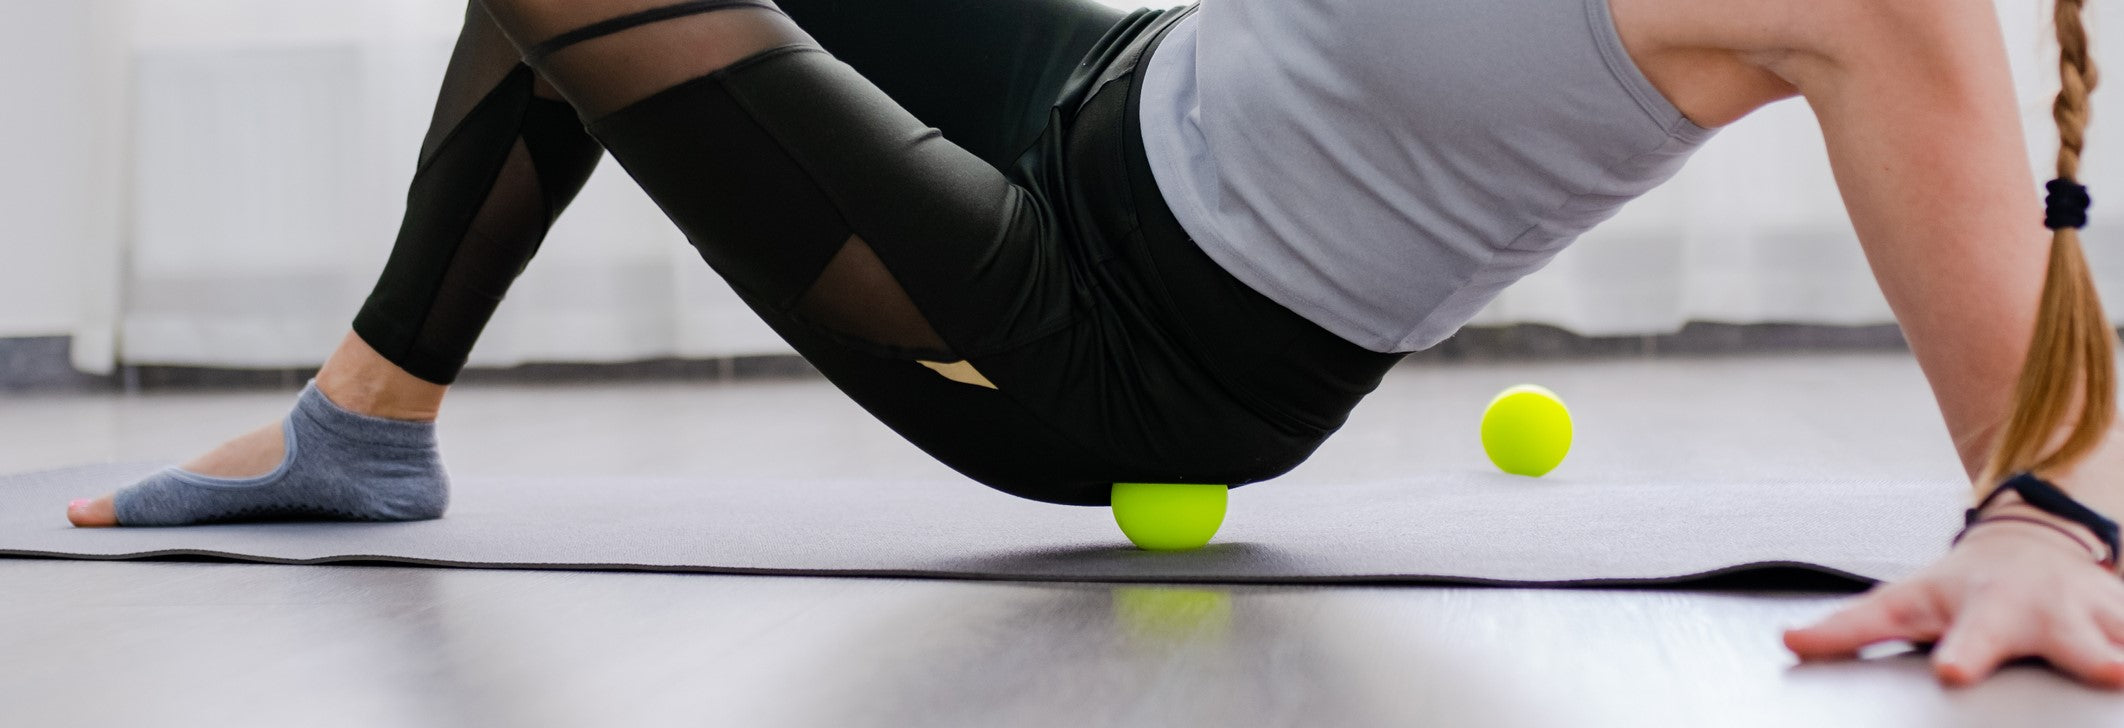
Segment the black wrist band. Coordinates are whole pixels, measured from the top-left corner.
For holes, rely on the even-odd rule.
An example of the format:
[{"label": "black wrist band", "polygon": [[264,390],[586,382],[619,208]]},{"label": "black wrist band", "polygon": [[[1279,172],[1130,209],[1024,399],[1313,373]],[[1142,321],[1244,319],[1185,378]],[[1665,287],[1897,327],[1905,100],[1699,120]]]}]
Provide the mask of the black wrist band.
[{"label": "black wrist band", "polygon": [[[1968,525],[1953,538],[1949,545],[1958,544],[1969,531],[1982,524],[2000,522],[2021,522],[2047,528],[2071,540],[2078,546],[2091,552],[2095,549],[2066,527],[2047,520],[2032,517],[2007,514],[1998,514],[1983,517]],[[2110,563],[2097,552],[2096,556],[2098,563]]]},{"label": "black wrist band", "polygon": [[2008,489],[2018,492],[2026,503],[2038,509],[2085,526],[2105,546],[2107,557],[2100,563],[2113,568],[2117,562],[2119,547],[2119,528],[2116,522],[2082,505],[2054,485],[2028,472],[2023,472],[2005,481],[1974,507],[1966,511],[1964,532],[1977,523],[1983,510]]}]

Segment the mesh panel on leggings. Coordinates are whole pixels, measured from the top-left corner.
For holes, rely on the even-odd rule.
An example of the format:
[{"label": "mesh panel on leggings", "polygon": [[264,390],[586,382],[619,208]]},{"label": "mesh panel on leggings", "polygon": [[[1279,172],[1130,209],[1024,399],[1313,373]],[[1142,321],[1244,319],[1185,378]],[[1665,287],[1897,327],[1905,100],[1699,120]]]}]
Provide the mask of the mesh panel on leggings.
[{"label": "mesh panel on leggings", "polygon": [[[666,0],[596,0],[532,8],[500,0],[488,0],[496,16],[525,49],[525,58],[587,119],[595,119],[677,85],[750,61],[773,49],[812,45],[810,37],[773,7],[757,0],[732,0],[671,4]],[[778,281],[768,288],[803,290],[795,299],[775,302],[809,324],[886,355],[908,358],[950,360],[953,353],[864,239],[854,235],[832,241],[799,239],[794,234],[777,240],[695,240],[695,244],[759,248],[780,245],[836,246],[820,250],[824,265],[808,272],[809,280]],[[743,249],[709,254],[710,262],[746,255]],[[701,170],[703,174],[745,174],[745,168]],[[729,215],[760,214],[753,210],[731,209]],[[703,198],[698,204],[715,205],[717,201]]]},{"label": "mesh panel on leggings", "polygon": [[355,331],[385,358],[418,377],[439,384],[455,380],[474,343],[507,290],[540,245],[552,221],[584,185],[603,150],[582,128],[572,109],[520,62],[517,51],[480,4],[472,3],[448,67],[408,196],[405,217],[383,274],[354,322]]}]

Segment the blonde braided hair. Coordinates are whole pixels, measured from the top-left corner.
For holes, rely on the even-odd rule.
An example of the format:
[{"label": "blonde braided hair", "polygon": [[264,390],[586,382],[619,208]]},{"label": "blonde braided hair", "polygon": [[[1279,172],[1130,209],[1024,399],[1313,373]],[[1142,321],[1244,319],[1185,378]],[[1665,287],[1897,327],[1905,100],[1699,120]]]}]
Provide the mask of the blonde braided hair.
[{"label": "blonde braided hair", "polygon": [[[2075,463],[2097,447],[2115,415],[2116,382],[2113,359],[2114,334],[2097,295],[2081,247],[2076,218],[2061,224],[2052,219],[2054,234],[2033,338],[2019,378],[2010,414],[1977,483],[1987,491],[2008,474],[2031,470],[2039,474]],[[2050,184],[2052,197],[2077,195],[2084,211],[2084,193],[2076,182],[2090,109],[2088,99],[2098,80],[2097,68],[2088,53],[2086,32],[2082,23],[2083,0],[2056,0],[2054,20],[2060,51],[2061,88],[2052,107],[2060,138],[2056,180]],[[2063,442],[2045,454],[2060,428],[2071,427]]]}]

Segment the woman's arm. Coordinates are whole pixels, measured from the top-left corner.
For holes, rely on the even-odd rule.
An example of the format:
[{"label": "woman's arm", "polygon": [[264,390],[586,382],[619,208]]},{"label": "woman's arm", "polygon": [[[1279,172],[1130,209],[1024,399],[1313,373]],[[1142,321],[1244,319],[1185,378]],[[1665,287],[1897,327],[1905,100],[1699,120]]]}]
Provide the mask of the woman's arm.
[{"label": "woman's arm", "polygon": [[1813,52],[1794,54],[1773,69],[1799,89],[1820,119],[1835,176],[1869,263],[1935,393],[1965,468],[1973,477],[1981,467],[1994,432],[2003,421],[2033,328],[2050,243],[2023,143],[2024,138],[1999,29],[1989,2],[1926,2],[1922,12],[1894,13],[1892,9],[1909,3],[1882,3],[1861,11]]},{"label": "woman's arm", "polygon": [[[2051,241],[2041,217],[1996,16],[1988,1],[1928,0],[1924,2],[1835,3],[1849,14],[1816,33],[1818,44],[1784,56],[1768,67],[1799,90],[1820,118],[1835,175],[1867,258],[1931,385],[1967,472],[1979,473],[2007,414],[2035,323]],[[2024,523],[2000,523],[1980,528],[1942,560],[1911,579],[1881,588],[1820,624],[1786,634],[1787,644],[1804,657],[1847,654],[1868,643],[1891,639],[1940,643],[1933,660],[1941,677],[1957,685],[1980,681],[2012,656],[2037,655],[2091,683],[2124,687],[2124,584],[2063,535]],[[2124,513],[2124,439],[2115,426],[2093,455],[2055,479],[2078,500],[2114,518]],[[2079,528],[2023,504],[2020,513]]]},{"label": "woman's arm", "polygon": [[1611,0],[1619,31],[1631,55],[1655,85],[1692,119],[1707,126],[1723,125],[1773,100],[1802,94],[1818,114],[1842,193],[1870,263],[1932,385],[1966,470],[1974,477],[2005,414],[2033,324],[2050,236],[2038,223],[2039,209],[2000,33],[1988,0]]},{"label": "woman's arm", "polygon": [[[1837,181],[1872,268],[1934,391],[1966,471],[1975,479],[2003,426],[2034,329],[2050,246],[2038,203],[1995,11],[1986,0],[1610,0],[1627,49],[1656,85],[1690,117],[1707,126],[1726,122],[1776,98],[1802,94],[1820,119]],[[2002,522],[1972,530],[1946,557],[1905,581],[1880,586],[1816,625],[1786,632],[1786,645],[1803,658],[1847,656],[1880,641],[1938,642],[1931,660],[1940,678],[1955,685],[1981,681],[2009,657],[2038,656],[2091,684],[2124,688],[2124,581],[2094,565],[2089,551],[2064,534],[2028,523]],[[2114,425],[2098,448],[2069,471],[2047,473],[2077,499],[2112,517],[2124,516],[2124,437]],[[2078,526],[2010,500],[2002,507],[2078,530]]]},{"label": "woman's arm", "polygon": [[[1927,0],[1920,12],[1903,12],[1911,3],[1842,3],[1855,14],[1821,35],[1819,48],[1787,55],[1769,67],[1800,90],[1820,120],[1836,179],[1871,267],[1934,392],[1967,474],[1975,478],[2006,415],[2033,328],[2051,242],[2023,145],[2024,138],[1998,25],[1990,3],[1977,0]],[[2057,480],[2078,499],[2106,514],[2124,517],[2124,440],[2114,427],[2101,452]]]}]

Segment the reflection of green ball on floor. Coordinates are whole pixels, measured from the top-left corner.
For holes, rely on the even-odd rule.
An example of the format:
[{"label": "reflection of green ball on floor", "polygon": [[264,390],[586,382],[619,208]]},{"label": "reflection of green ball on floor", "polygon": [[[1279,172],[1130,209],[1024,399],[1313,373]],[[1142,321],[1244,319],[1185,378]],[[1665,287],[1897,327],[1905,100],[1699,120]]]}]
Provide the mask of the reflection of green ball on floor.
[{"label": "reflection of green ball on floor", "polygon": [[1162,586],[1117,586],[1112,593],[1114,615],[1123,635],[1133,644],[1161,648],[1192,642],[1220,642],[1229,636],[1232,620],[1231,595],[1222,588],[1186,588]]},{"label": "reflection of green ball on floor", "polygon": [[1573,432],[1570,412],[1554,392],[1536,385],[1524,384],[1508,388],[1494,398],[1483,413],[1480,429],[1481,441],[1485,451],[1493,463],[1504,472],[1529,476],[1540,476],[1556,468],[1569,452]]},{"label": "reflection of green ball on floor", "polygon": [[1229,489],[1226,485],[1215,484],[1115,483],[1112,490],[1111,505],[1117,523],[1129,540],[1141,549],[1153,551],[1192,550],[1206,545],[1218,530],[1225,515]]}]

